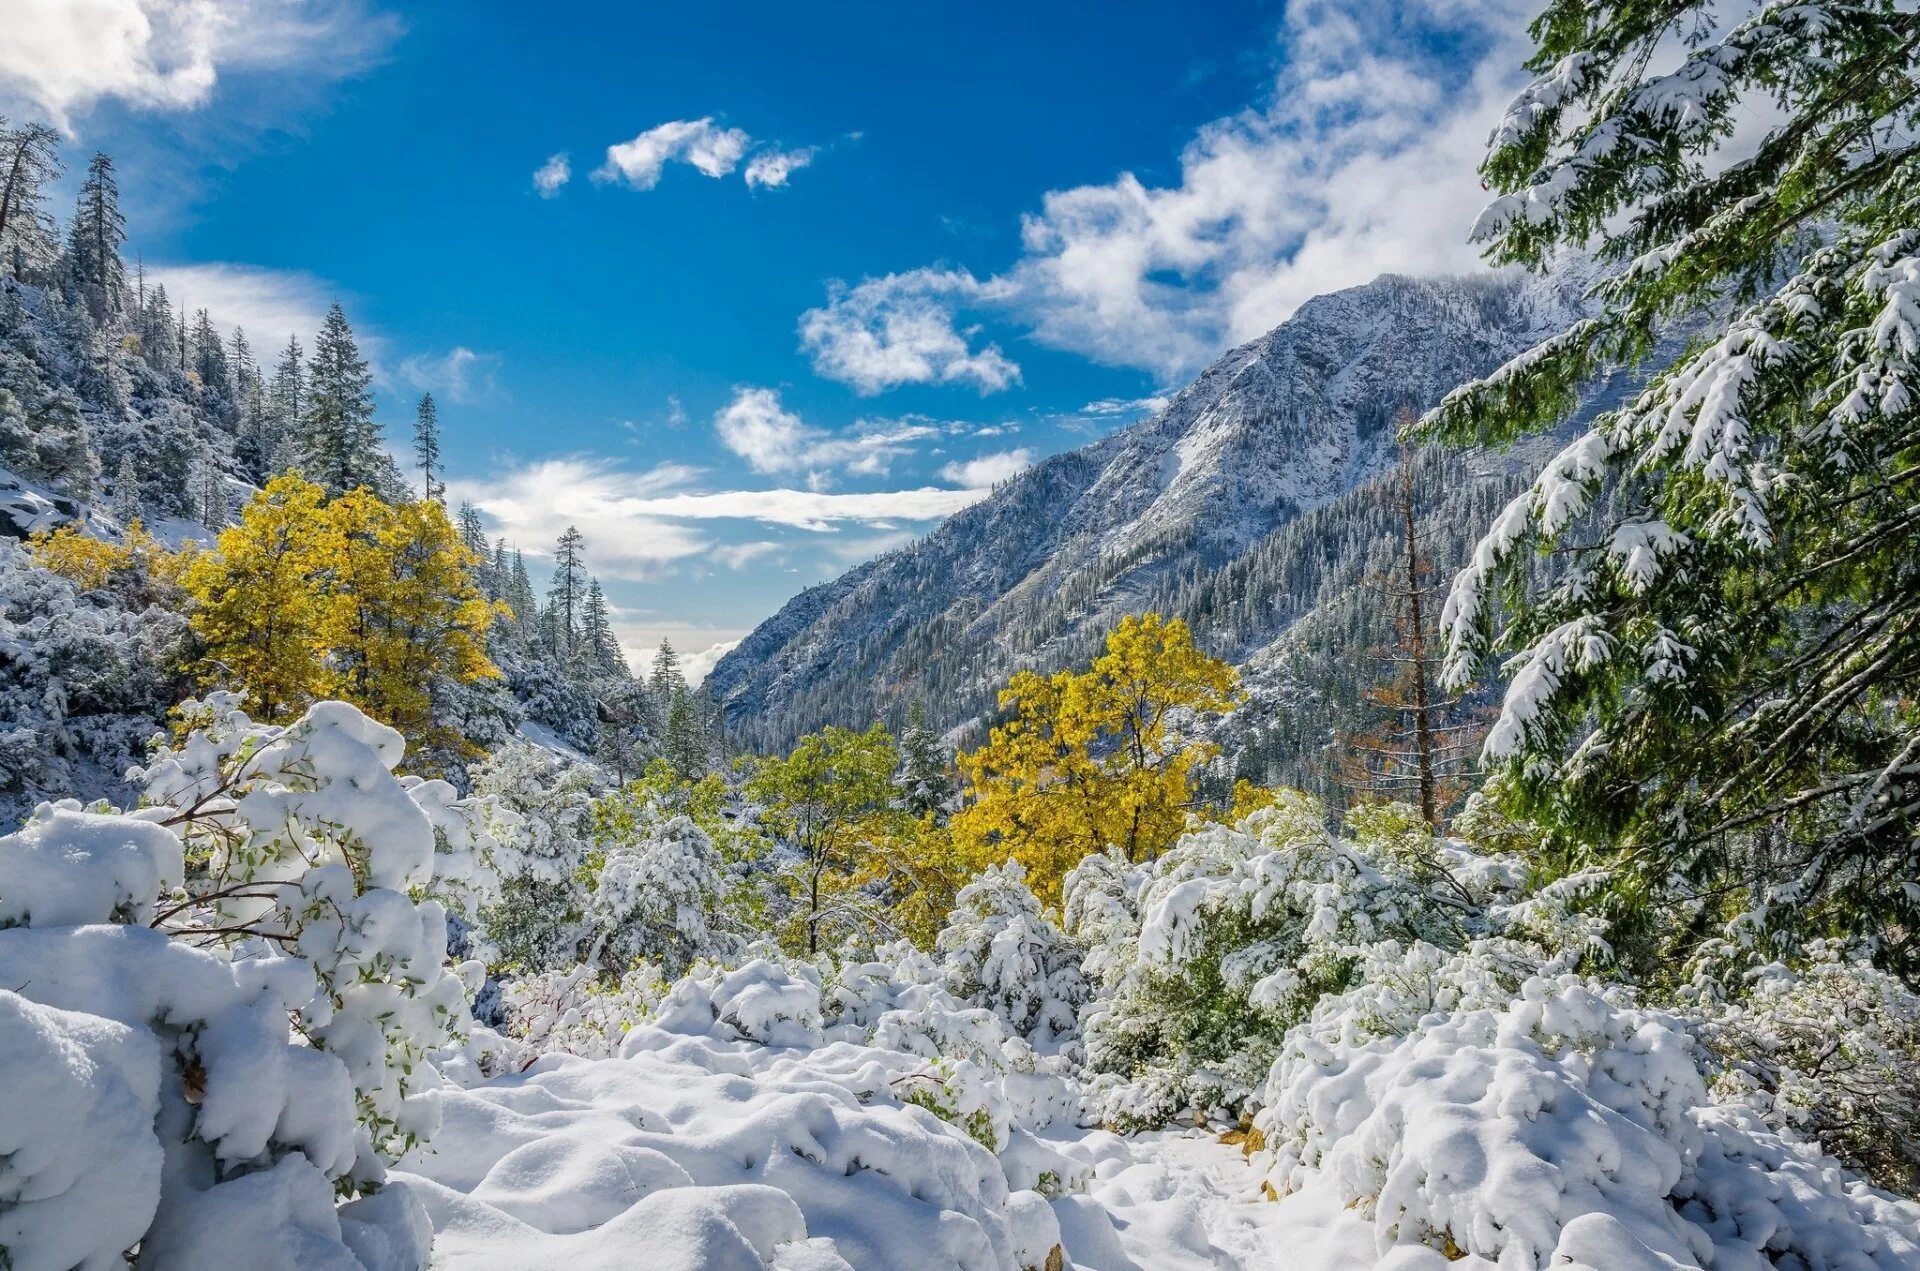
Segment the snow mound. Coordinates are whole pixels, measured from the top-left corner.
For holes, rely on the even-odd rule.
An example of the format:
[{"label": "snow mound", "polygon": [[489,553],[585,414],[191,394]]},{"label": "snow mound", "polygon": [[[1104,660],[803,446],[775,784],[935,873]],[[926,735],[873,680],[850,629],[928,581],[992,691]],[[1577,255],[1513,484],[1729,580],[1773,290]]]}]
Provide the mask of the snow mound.
[{"label": "snow mound", "polygon": [[1308,1211],[1330,1198],[1369,1224],[1381,1267],[1423,1246],[1474,1267],[1611,1269],[1803,1267],[1887,1271],[1920,1265],[1920,1206],[1877,1192],[1807,1146],[1772,1132],[1749,1110],[1711,1101],[1702,1056],[1684,1019],[1633,1005],[1627,994],[1563,975],[1527,979],[1516,999],[1500,1007],[1431,1014],[1408,1035],[1327,1041],[1325,1030],[1296,1028],[1273,1071],[1256,1125],[1266,1139],[1271,1185],[1285,1208],[1304,1202]]}]

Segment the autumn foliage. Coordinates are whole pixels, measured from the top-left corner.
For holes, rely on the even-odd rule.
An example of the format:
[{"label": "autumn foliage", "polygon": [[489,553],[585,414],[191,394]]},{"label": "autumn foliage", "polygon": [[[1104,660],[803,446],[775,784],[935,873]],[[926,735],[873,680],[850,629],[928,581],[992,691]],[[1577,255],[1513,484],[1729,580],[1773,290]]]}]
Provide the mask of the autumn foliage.
[{"label": "autumn foliage", "polygon": [[993,729],[987,744],[957,759],[970,790],[967,804],[952,819],[955,841],[976,869],[1008,859],[1021,861],[1036,895],[1057,904],[1065,875],[1081,858],[1112,846],[1134,861],[1153,859],[1180,834],[1193,807],[1192,772],[1216,751],[1212,745],[1180,735],[1173,726],[1180,714],[1202,715],[1230,711],[1238,699],[1237,675],[1229,665],[1198,650],[1187,624],[1152,613],[1126,618],[1109,634],[1104,652],[1087,670],[1016,674],[999,697],[1009,721]]}]

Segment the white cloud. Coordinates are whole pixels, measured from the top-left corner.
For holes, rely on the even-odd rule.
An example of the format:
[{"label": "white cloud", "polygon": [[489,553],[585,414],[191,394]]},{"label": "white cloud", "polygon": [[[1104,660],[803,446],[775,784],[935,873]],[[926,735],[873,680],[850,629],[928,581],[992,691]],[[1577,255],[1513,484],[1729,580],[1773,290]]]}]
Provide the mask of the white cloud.
[{"label": "white cloud", "polygon": [[764,188],[778,188],[786,185],[791,174],[810,165],[818,153],[816,148],[809,147],[788,151],[769,149],[754,156],[748,163],[744,172],[744,180],[749,187]]},{"label": "white cloud", "polygon": [[665,465],[640,474],[617,471],[603,461],[570,457],[538,461],[485,479],[457,479],[449,482],[449,502],[470,501],[484,514],[491,534],[502,535],[534,555],[546,550],[570,524],[578,527],[586,539],[589,568],[608,577],[638,580],[658,577],[675,563],[705,553],[711,545],[703,533],[649,515],[644,506],[649,494],[681,484],[693,471],[681,465]]},{"label": "white cloud", "polygon": [[534,554],[551,545],[570,524],[578,527],[586,539],[588,567],[609,578],[653,580],[690,559],[716,557],[726,550],[690,522],[734,519],[828,534],[846,526],[892,527],[894,523],[938,520],[987,496],[987,489],[920,488],[864,493],[834,493],[796,489],[699,491],[686,489],[700,470],[681,464],[663,464],[641,472],[623,470],[600,458],[566,457],[535,461],[480,479],[466,478],[449,481],[450,502],[472,501],[487,520],[490,534],[502,535]]},{"label": "white cloud", "polygon": [[210,100],[222,72],[300,67],[333,78],[354,73],[385,52],[402,29],[397,18],[355,0],[7,0],[4,36],[0,36],[0,101],[24,107],[71,133],[76,119],[107,98],[145,109],[191,109]]},{"label": "white cloud", "polygon": [[991,487],[1016,475],[1032,465],[1033,455],[1030,449],[1023,447],[1008,451],[984,454],[963,462],[950,462],[939,469],[942,479],[966,488]]},{"label": "white cloud", "polygon": [[941,519],[989,495],[990,490],[923,487],[896,491],[835,493],[793,489],[673,494],[634,502],[635,509],[650,515],[689,519],[746,519],[826,533],[847,522],[869,524],[897,521],[924,521]]},{"label": "white cloud", "polygon": [[456,346],[443,355],[415,354],[400,362],[400,374],[414,388],[437,393],[454,402],[466,402],[491,397],[495,386],[495,376],[500,360],[497,354],[476,352],[463,346]]},{"label": "white cloud", "polygon": [[1088,403],[1080,409],[1080,414],[1100,417],[1141,414],[1157,412],[1165,408],[1169,400],[1166,396],[1155,395],[1133,399],[1103,398]]},{"label": "white cloud", "polygon": [[811,165],[823,151],[819,146],[787,149],[758,141],[741,128],[719,126],[711,116],[693,120],[674,120],[643,131],[630,140],[608,147],[605,163],[590,175],[598,183],[619,183],[636,190],[652,190],[658,183],[668,162],[683,162],[715,180],[730,175],[746,160],[743,178],[747,187],[772,189],[786,186],[792,174]]},{"label": "white cloud", "polygon": [[969,383],[985,394],[1005,389],[1020,379],[1020,368],[992,343],[975,348],[976,328],[961,329],[956,323],[955,308],[1004,300],[1006,287],[993,281],[983,283],[966,271],[929,268],[864,280],[852,288],[837,280],[830,284],[827,305],[803,313],[799,326],[802,346],[811,356],[815,372],[869,395],[904,384]]},{"label": "white cloud", "polygon": [[741,129],[717,126],[710,116],[695,120],[672,121],[647,130],[626,142],[608,147],[606,162],[591,175],[597,182],[618,182],[638,190],[654,189],[667,162],[685,162],[708,177],[717,179],[731,173],[752,144],[752,138]]},{"label": "white cloud", "polygon": [[713,557],[730,569],[739,570],[755,561],[776,555],[783,550],[780,543],[768,541],[755,541],[743,543],[725,545],[714,549]]},{"label": "white cloud", "polygon": [[[268,269],[232,263],[207,263],[190,265],[147,265],[146,275],[148,287],[165,286],[175,313],[206,309],[216,327],[225,332],[237,326],[245,329],[260,361],[269,366],[290,335],[297,335],[303,347],[311,353],[314,338],[338,292],[333,285],[306,273]],[[383,343],[373,332],[356,326],[355,335],[363,355],[376,362]]]},{"label": "white cloud", "polygon": [[614,633],[630,668],[644,678],[663,640],[675,647],[682,675],[690,685],[697,685],[704,680],[718,660],[737,645],[746,633],[737,629],[705,627],[678,621],[662,620],[613,623]]},{"label": "white cloud", "polygon": [[1302,0],[1288,6],[1280,40],[1281,64],[1264,103],[1205,125],[1180,153],[1178,181],[1157,187],[1125,172],[1110,182],[1048,192],[1022,225],[1022,255],[1006,273],[983,280],[943,267],[912,271],[851,290],[831,285],[828,305],[802,316],[803,339],[821,373],[868,390],[948,378],[899,358],[915,341],[887,338],[896,323],[954,347],[965,314],[986,314],[1023,325],[1037,340],[1111,364],[1144,368],[1171,382],[1286,319],[1304,300],[1391,272],[1430,274],[1479,268],[1466,232],[1484,200],[1476,174],[1489,128],[1522,78],[1532,0],[1498,0],[1470,5],[1454,0]]},{"label": "white cloud", "polygon": [[712,644],[704,648],[684,655],[681,660],[682,673],[689,685],[696,686],[702,682],[721,658],[738,646],[741,637]]},{"label": "white cloud", "polygon": [[746,461],[754,471],[767,474],[816,473],[823,469],[844,468],[855,475],[884,475],[893,459],[910,452],[915,443],[941,435],[938,427],[914,421],[860,421],[848,434],[836,435],[805,424],[798,415],[784,408],[776,391],[759,387],[739,387],[730,403],[714,414],[715,431],[723,445]]},{"label": "white cloud", "polygon": [[534,186],[542,198],[552,198],[570,181],[572,173],[569,155],[564,152],[551,155],[534,173],[532,179]]}]

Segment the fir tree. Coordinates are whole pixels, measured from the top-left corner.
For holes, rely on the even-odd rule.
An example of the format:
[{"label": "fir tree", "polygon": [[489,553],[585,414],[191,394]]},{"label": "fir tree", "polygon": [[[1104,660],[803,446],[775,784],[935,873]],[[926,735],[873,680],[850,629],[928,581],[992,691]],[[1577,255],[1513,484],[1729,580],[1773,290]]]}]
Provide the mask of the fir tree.
[{"label": "fir tree", "polygon": [[[1902,5],[1769,5],[1724,17],[1703,2],[1659,6],[1555,0],[1534,26],[1536,76],[1496,128],[1482,175],[1498,195],[1474,228],[1494,260],[1545,269],[1561,245],[1595,243],[1611,271],[1593,293],[1598,313],[1448,398],[1427,422],[1448,439],[1496,442],[1561,421],[1597,372],[1654,353],[1677,315],[1694,317],[1687,351],[1622,407],[1599,416],[1499,518],[1454,586],[1442,618],[1453,683],[1465,683],[1500,640],[1517,651],[1503,711],[1485,746],[1526,812],[1628,874],[1620,894],[1639,898],[1625,950],[1664,970],[1694,950],[1735,947],[1772,960],[1810,936],[1866,935],[1888,968],[1920,975],[1920,699],[1920,332],[1920,144],[1914,132],[1919,32]],[[1765,101],[1767,133],[1730,156],[1719,145]]]},{"label": "fir tree", "polygon": [[335,495],[358,487],[376,485],[380,472],[379,429],[373,418],[373,402],[370,394],[371,376],[340,305],[333,304],[318,336],[308,378],[302,449],[307,476]]},{"label": "fir tree", "polygon": [[423,394],[418,404],[414,432],[415,461],[423,474],[423,498],[444,503],[444,483],[436,478],[440,455],[437,409],[431,393]]},{"label": "fir tree", "polygon": [[516,549],[512,555],[511,571],[506,599],[525,629],[531,631],[537,620],[537,604],[523,553]]},{"label": "fir tree", "polygon": [[238,421],[233,392],[233,370],[228,360],[226,346],[212,323],[207,309],[196,311],[191,337],[191,368],[199,383],[197,397],[208,418],[226,432],[235,432]]},{"label": "fir tree", "polygon": [[570,659],[576,654],[580,630],[579,622],[585,597],[584,539],[576,527],[570,525],[556,543],[553,574],[548,593],[550,622],[549,647],[563,659]]},{"label": "fir tree", "polygon": [[676,775],[683,780],[696,780],[709,770],[711,759],[704,713],[694,695],[682,682],[673,687],[668,705],[663,751],[664,757]]},{"label": "fir tree", "polygon": [[90,161],[69,230],[68,251],[68,275],[86,301],[95,322],[104,322],[108,316],[121,310],[125,279],[120,250],[126,239],[125,220],[118,204],[118,192],[110,156],[97,152]]},{"label": "fir tree", "polygon": [[174,347],[175,333],[174,317],[169,297],[164,284],[159,284],[142,307],[138,322],[143,360],[156,372],[169,373],[174,370],[178,361],[178,355]]},{"label": "fir tree", "polygon": [[142,513],[141,490],[131,451],[123,451],[114,474],[111,508],[112,517],[124,529],[140,518]]},{"label": "fir tree", "polygon": [[270,438],[265,459],[269,471],[280,471],[297,465],[301,459],[301,441],[306,399],[306,378],[303,350],[296,335],[290,335],[280,355],[267,396]]},{"label": "fir tree", "polygon": [[903,792],[902,801],[904,808],[915,817],[927,817],[943,824],[951,809],[955,788],[952,763],[929,724],[925,703],[917,700],[910,705],[907,725],[900,738],[901,768],[897,780]]},{"label": "fir tree", "polygon": [[64,172],[57,152],[58,134],[46,125],[31,123],[10,130],[0,120],[0,257],[17,278],[25,278],[29,269],[44,266],[53,237],[53,227],[42,205],[45,188]]},{"label": "fir tree", "polygon": [[582,612],[581,644],[585,655],[598,670],[625,677],[627,669],[613,630],[609,609],[601,586],[596,579],[590,578]]}]

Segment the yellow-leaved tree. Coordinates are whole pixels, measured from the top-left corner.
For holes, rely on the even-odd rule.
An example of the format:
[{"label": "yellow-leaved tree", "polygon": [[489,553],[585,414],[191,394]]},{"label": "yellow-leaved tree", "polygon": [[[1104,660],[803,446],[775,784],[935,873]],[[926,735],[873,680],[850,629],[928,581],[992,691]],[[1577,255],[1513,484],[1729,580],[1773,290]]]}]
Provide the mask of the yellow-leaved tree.
[{"label": "yellow-leaved tree", "polygon": [[964,805],[951,821],[955,840],[976,868],[1013,858],[1025,865],[1029,884],[1047,903],[1058,903],[1064,877],[1084,856],[1113,846],[1135,862],[1154,858],[1178,836],[1193,805],[1192,770],[1216,751],[1209,743],[1175,738],[1169,727],[1173,713],[1222,714],[1238,704],[1237,676],[1232,667],[1199,651],[1185,622],[1151,613],[1124,619],[1108,636],[1105,650],[1085,672],[1016,673],[999,697],[1011,719],[992,730],[986,745],[957,757],[967,788]]},{"label": "yellow-leaved tree", "polygon": [[245,688],[254,716],[269,723],[292,718],[326,693],[328,677],[321,634],[326,605],[325,564],[331,552],[332,526],[324,511],[324,490],[292,474],[274,478],[243,510],[239,522],[220,533],[213,551],[201,555],[186,572],[183,582],[191,599],[190,624],[205,646],[199,677],[209,685]]},{"label": "yellow-leaved tree", "polygon": [[435,685],[498,676],[484,650],[494,611],[474,583],[475,560],[436,501],[388,504],[362,488],[328,501],[322,487],[291,473],[272,480],[185,573],[192,626],[206,647],[199,675],[206,684],[245,688],[256,716],[269,722],[292,717],[322,697],[341,697],[403,732],[412,746],[446,744],[450,737],[433,722]]},{"label": "yellow-leaved tree", "polygon": [[474,583],[475,555],[466,547],[437,501],[425,500],[389,505],[362,487],[332,500],[327,509],[332,531],[327,540],[332,553],[320,635],[329,666],[332,691],[415,740],[445,745],[454,739],[433,725],[433,687],[444,681],[466,682],[500,675],[486,655],[486,635],[496,611]]}]

